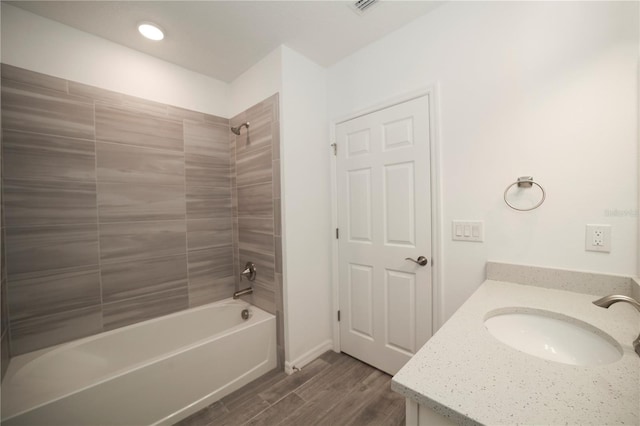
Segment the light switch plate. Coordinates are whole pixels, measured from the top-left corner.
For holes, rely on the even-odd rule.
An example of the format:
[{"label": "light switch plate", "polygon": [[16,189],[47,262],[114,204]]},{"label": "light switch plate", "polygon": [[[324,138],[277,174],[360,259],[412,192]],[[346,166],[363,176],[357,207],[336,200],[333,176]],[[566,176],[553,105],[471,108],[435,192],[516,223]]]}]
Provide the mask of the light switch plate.
[{"label": "light switch plate", "polygon": [[484,225],[483,221],[462,221],[454,220],[452,223],[452,239],[456,241],[484,242]]}]

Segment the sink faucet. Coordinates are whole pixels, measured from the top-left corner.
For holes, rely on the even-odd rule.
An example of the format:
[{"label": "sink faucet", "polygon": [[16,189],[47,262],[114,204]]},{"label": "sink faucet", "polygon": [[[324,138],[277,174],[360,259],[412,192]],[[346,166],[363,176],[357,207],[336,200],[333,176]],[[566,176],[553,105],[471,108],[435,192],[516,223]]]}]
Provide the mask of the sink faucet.
[{"label": "sink faucet", "polygon": [[[608,295],[592,302],[594,304],[600,307],[605,308],[609,308],[613,304],[619,302],[623,302],[631,304],[633,306],[640,312],[640,303],[634,299],[630,297],[623,295]],[[640,334],[633,342],[634,351],[640,356]]]}]

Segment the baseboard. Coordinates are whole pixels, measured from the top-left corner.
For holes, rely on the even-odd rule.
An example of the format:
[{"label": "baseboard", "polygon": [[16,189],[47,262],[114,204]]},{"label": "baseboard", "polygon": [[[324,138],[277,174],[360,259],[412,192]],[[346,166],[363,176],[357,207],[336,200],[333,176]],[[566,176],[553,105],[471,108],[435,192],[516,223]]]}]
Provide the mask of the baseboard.
[{"label": "baseboard", "polygon": [[291,361],[285,361],[285,373],[289,375],[293,374],[296,371],[301,369],[308,364],[327,351],[333,349],[333,343],[332,339],[328,339],[310,350],[299,357]]}]

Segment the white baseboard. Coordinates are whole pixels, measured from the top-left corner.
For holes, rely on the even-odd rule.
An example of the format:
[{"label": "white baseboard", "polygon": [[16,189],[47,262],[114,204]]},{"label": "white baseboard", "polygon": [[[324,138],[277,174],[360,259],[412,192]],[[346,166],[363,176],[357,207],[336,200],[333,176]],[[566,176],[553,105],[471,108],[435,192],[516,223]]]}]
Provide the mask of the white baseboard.
[{"label": "white baseboard", "polygon": [[317,346],[308,351],[299,357],[291,361],[285,361],[285,373],[289,375],[293,374],[296,371],[303,368],[304,366],[308,364],[327,351],[333,349],[333,339],[328,339]]}]

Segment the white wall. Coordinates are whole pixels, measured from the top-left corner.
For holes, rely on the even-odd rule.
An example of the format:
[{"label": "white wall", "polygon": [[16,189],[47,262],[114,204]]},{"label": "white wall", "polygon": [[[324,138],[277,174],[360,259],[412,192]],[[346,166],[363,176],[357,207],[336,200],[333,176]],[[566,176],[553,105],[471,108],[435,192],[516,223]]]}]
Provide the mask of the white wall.
[{"label": "white wall", "polygon": [[89,34],[38,16],[2,2],[1,10],[2,62],[34,71],[138,97],[228,118],[228,84]]},{"label": "white wall", "polygon": [[[329,68],[328,74],[330,119],[340,117],[395,96],[435,83],[439,84],[443,200],[443,270],[444,318],[448,318],[482,282],[486,260],[635,275],[638,259],[636,218],[632,216],[607,217],[606,210],[630,211],[637,208],[637,126],[638,2],[450,2]],[[506,186],[522,175],[531,175],[547,189],[547,202],[534,212],[522,213],[507,209],[501,197]],[[585,252],[585,226],[588,222],[613,225],[613,247],[610,254]],[[485,221],[485,243],[451,242],[451,221],[455,219]]]},{"label": "white wall", "polygon": [[329,160],[331,151],[328,131],[326,70],[293,50],[282,47],[282,156],[283,172],[282,176],[284,237],[283,242],[284,258],[285,336],[287,367],[295,366],[299,367],[332,347],[331,263],[331,212]]},{"label": "white wall", "polygon": [[282,88],[282,47],[278,47],[257,63],[234,80],[230,85],[228,110],[230,118],[276,93],[280,92]]}]

